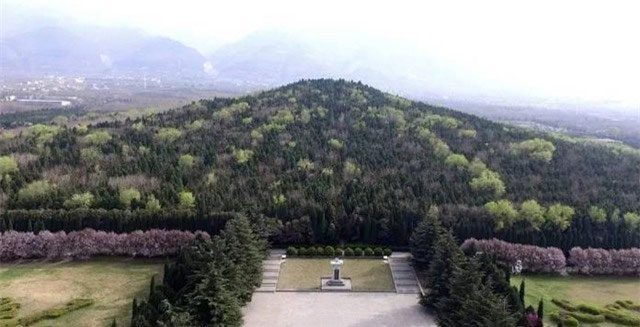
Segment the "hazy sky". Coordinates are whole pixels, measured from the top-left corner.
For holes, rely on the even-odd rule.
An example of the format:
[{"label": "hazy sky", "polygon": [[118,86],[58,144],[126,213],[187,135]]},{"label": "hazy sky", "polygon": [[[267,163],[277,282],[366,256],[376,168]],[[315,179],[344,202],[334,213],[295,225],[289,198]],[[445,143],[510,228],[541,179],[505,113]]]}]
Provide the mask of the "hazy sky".
[{"label": "hazy sky", "polygon": [[611,100],[640,105],[640,1],[559,1],[503,1],[365,1],[330,0],[316,1],[288,0],[269,1],[261,0],[204,1],[190,0],[171,1],[121,0],[98,1],[82,0],[2,0],[4,8],[17,7],[36,10],[44,15],[72,18],[82,23],[140,28],[151,33],[172,37],[198,49],[206,54],[219,45],[237,40],[255,31],[276,28],[297,31],[322,31],[328,29],[346,34],[367,34],[374,37],[380,36],[413,42],[415,48],[446,61],[481,78],[482,82],[500,87],[506,85],[525,92],[585,100]]}]

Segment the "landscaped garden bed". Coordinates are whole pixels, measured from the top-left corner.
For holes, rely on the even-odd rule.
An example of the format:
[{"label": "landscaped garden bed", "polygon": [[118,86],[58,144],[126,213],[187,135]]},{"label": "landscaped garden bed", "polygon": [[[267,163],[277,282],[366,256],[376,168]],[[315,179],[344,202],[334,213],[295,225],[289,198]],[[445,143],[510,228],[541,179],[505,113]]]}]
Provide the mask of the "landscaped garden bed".
[{"label": "landscaped garden bed", "polygon": [[98,258],[80,262],[37,262],[13,264],[3,264],[0,271],[0,326],[14,326],[18,324],[24,326],[109,326],[115,318],[118,326],[127,326],[131,318],[131,299],[135,296],[142,296],[148,292],[148,286],[151,276],[156,275],[156,279],[161,278],[164,260],[133,259],[125,258]]},{"label": "landscaped garden bed", "polygon": [[512,286],[519,285],[524,278],[526,287],[525,301],[527,305],[536,306],[540,298],[544,300],[544,316],[547,324],[554,325],[561,320],[564,326],[591,326],[597,324],[597,326],[640,326],[640,279],[632,277],[576,276],[528,275],[511,277]]},{"label": "landscaped garden bed", "polygon": [[[316,291],[320,290],[320,278],[331,276],[332,272],[329,260],[316,258],[288,258],[282,264],[277,289],[280,291],[292,290],[301,291]],[[342,271],[342,277],[351,279],[352,287],[352,291],[385,292],[390,292],[394,291],[394,284],[389,266],[384,260],[378,259],[368,259],[364,258],[350,259],[344,259],[344,265]]]}]

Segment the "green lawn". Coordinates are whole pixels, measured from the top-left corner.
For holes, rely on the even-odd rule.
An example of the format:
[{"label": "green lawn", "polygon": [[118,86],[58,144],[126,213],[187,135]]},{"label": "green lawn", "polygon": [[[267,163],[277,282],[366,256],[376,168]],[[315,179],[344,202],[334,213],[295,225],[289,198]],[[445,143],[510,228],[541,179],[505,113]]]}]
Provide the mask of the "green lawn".
[{"label": "green lawn", "polygon": [[22,305],[17,316],[20,317],[64,304],[74,298],[91,298],[96,302],[92,306],[75,311],[54,320],[42,321],[32,326],[108,326],[113,318],[117,318],[118,326],[128,325],[132,298],[144,296],[148,289],[150,278],[154,275],[161,279],[164,261],[154,260],[142,260],[126,258],[107,258],[82,261],[50,263],[0,264],[0,297],[10,297]]},{"label": "green lawn", "polygon": [[[307,290],[320,290],[320,277],[330,277],[332,272],[330,265],[330,259],[287,259],[282,265],[277,288],[280,290],[286,289]],[[382,259],[345,259],[342,272],[342,276],[351,278],[353,291],[394,291],[394,286],[390,268]]]},{"label": "green lawn", "polygon": [[[541,297],[544,301],[545,315],[548,319],[550,313],[560,309],[549,300],[554,299],[565,299],[577,304],[581,303],[594,305],[602,307],[618,300],[631,300],[640,304],[640,278],[626,277],[617,277],[563,276],[531,275],[525,275],[523,276],[514,276],[511,280],[513,286],[519,286],[523,277],[525,280],[525,288],[526,292],[525,301],[527,305],[531,305],[537,308],[537,304]],[[615,325],[607,323],[602,323],[597,326],[615,326]]]}]

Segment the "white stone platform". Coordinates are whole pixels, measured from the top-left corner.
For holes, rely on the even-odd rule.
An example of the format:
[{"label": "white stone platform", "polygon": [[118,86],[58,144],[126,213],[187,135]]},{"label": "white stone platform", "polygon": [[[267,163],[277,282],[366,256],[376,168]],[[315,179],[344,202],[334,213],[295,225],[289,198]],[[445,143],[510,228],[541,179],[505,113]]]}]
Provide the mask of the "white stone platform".
[{"label": "white stone platform", "polygon": [[344,285],[329,285],[329,281],[333,280],[332,279],[328,277],[324,277],[326,278],[321,278],[321,290],[324,291],[344,291],[342,292],[347,291],[347,292],[352,290],[352,283],[350,278],[346,278],[340,279],[343,281]]}]

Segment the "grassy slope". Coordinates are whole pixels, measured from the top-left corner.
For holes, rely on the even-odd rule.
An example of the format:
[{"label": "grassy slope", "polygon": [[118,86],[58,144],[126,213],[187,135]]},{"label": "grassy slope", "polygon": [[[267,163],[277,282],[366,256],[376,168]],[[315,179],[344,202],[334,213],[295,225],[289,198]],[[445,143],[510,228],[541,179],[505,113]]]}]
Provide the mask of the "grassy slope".
[{"label": "grassy slope", "polygon": [[[553,298],[565,299],[575,303],[585,303],[600,306],[615,302],[617,300],[632,300],[637,303],[640,303],[640,279],[631,277],[604,277],[570,276],[566,277],[556,276],[536,275],[512,276],[512,285],[519,286],[523,276],[525,279],[525,284],[526,294],[525,301],[527,305],[531,305],[537,308],[537,304],[540,298],[544,298],[545,315],[548,319],[550,313],[559,310],[550,300]],[[601,324],[598,326],[613,326],[608,324]]]},{"label": "grassy slope", "polygon": [[[352,289],[355,291],[393,291],[394,287],[390,269],[388,265],[381,259],[346,259],[344,262],[343,277],[350,277],[352,281]],[[321,277],[331,277],[330,259],[287,259],[282,267],[279,278],[278,289],[296,289],[315,290],[319,289],[320,281]]]},{"label": "grassy slope", "polygon": [[149,281],[152,275],[161,275],[163,262],[158,260],[145,260],[119,259],[96,259],[84,262],[38,263],[16,264],[3,264],[0,268],[0,294],[13,298],[23,306],[19,312],[19,317],[26,314],[46,309],[56,305],[63,304],[74,298],[92,298],[97,302],[89,308],[76,311],[55,320],[44,321],[33,326],[51,326],[52,324],[62,326],[104,326],[109,324],[113,318],[117,317],[118,326],[123,326],[128,323],[128,317],[133,296],[143,296],[147,291]]}]

